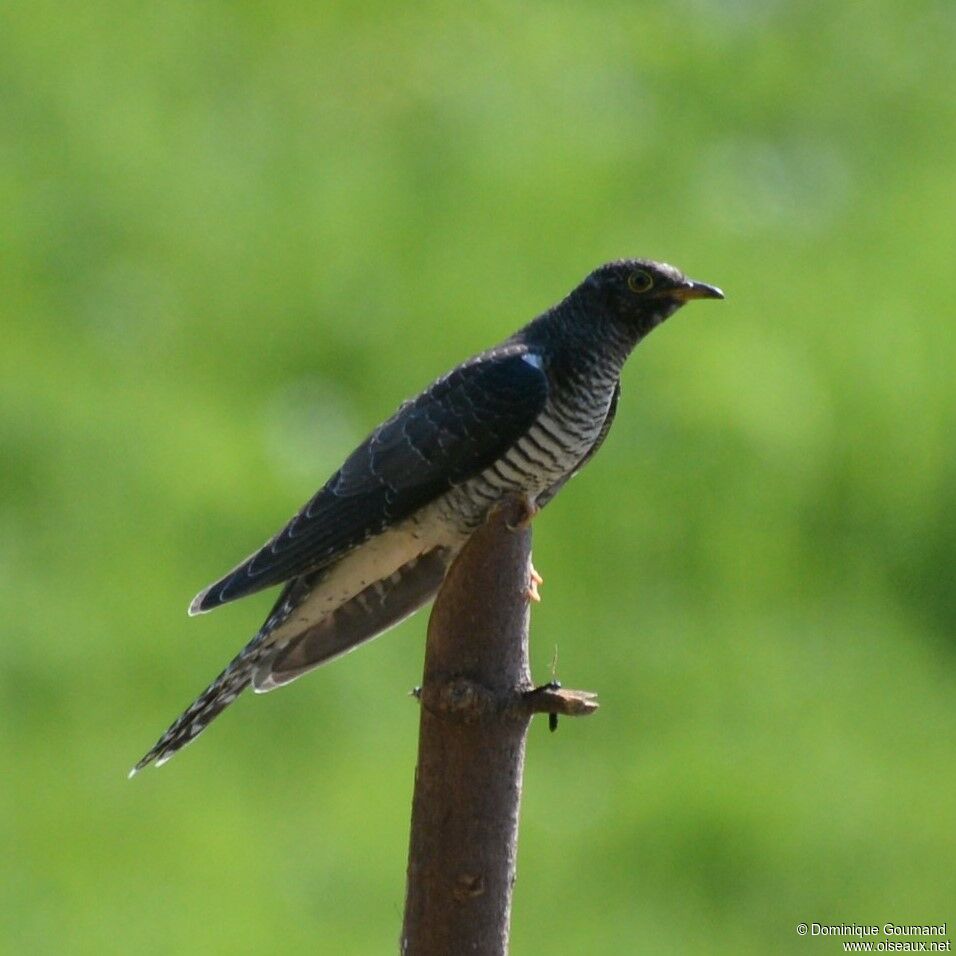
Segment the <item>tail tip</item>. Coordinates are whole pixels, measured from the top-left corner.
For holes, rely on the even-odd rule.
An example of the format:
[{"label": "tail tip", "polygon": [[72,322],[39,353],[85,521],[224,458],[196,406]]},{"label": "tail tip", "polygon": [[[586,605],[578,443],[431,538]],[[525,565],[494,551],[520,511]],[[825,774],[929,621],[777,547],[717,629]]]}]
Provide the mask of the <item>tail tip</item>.
[{"label": "tail tip", "polygon": [[160,749],[155,748],[148,753],[138,761],[128,773],[127,779],[131,779],[148,766],[152,765],[158,768],[168,761],[180,747],[167,747]]}]

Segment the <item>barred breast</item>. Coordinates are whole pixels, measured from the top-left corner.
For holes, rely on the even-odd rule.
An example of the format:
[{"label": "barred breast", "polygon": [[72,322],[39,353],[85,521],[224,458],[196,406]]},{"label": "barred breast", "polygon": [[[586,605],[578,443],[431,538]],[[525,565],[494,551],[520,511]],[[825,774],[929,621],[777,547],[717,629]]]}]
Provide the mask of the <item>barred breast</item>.
[{"label": "barred breast", "polygon": [[435,503],[435,513],[463,535],[469,534],[484,521],[490,508],[509,494],[527,494],[533,499],[566,477],[575,470],[599,436],[610,406],[617,376],[608,374],[588,378],[587,382],[571,380],[555,391],[542,413],[528,431],[497,461],[477,476],[450,490]]}]

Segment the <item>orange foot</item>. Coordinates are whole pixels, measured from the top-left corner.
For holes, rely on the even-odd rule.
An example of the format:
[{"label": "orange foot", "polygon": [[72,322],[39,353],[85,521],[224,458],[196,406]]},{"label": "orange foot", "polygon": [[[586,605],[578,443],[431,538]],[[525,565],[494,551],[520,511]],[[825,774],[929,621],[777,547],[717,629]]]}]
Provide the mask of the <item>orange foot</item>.
[{"label": "orange foot", "polygon": [[536,570],[532,564],[530,567],[530,583],[526,590],[526,595],[528,600],[540,603],[541,597],[537,587],[544,583],[543,579]]}]

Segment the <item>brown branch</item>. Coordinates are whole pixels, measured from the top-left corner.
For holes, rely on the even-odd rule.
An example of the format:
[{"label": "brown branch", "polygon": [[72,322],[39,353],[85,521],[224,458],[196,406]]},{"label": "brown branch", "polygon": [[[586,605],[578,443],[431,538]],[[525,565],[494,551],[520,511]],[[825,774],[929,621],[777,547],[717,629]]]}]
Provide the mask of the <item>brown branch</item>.
[{"label": "brown branch", "polygon": [[518,820],[526,734],[533,713],[577,715],[591,713],[597,706],[592,693],[562,690],[554,683],[534,689],[528,664],[528,639],[531,536],[519,501],[502,507],[475,533],[452,566],[435,603],[429,622],[423,682],[418,695],[422,706],[409,855],[407,897],[400,949],[409,956],[443,956],[464,953],[493,956],[507,953],[512,890],[515,878]]},{"label": "brown branch", "polygon": [[586,716],[598,710],[597,696],[594,692],[565,689],[556,683],[550,683],[536,688],[524,694],[522,705],[530,713],[546,713],[554,715],[577,716]]}]

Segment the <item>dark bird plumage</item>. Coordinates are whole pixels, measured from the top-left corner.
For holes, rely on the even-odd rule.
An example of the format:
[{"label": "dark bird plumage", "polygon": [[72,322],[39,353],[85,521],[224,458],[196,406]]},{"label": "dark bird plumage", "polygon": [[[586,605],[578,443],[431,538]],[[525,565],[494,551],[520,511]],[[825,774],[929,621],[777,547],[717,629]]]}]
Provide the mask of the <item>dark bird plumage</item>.
[{"label": "dark bird plumage", "polygon": [[255,637],[137,764],[132,773],[155,761],[159,765],[192,740],[248,685],[262,692],[286,683],[393,626],[434,597],[453,558],[493,505],[509,494],[523,494],[536,509],[542,507],[597,451],[611,426],[619,398],[621,367],[636,344],[689,299],[724,297],[718,288],[689,280],[671,266],[644,260],[621,260],[598,268],[564,299],[501,344],[470,359],[444,375],[375,429],[306,505],[271,540],[193,600],[189,612],[195,615],[268,587],[285,584],[274,607]]}]

